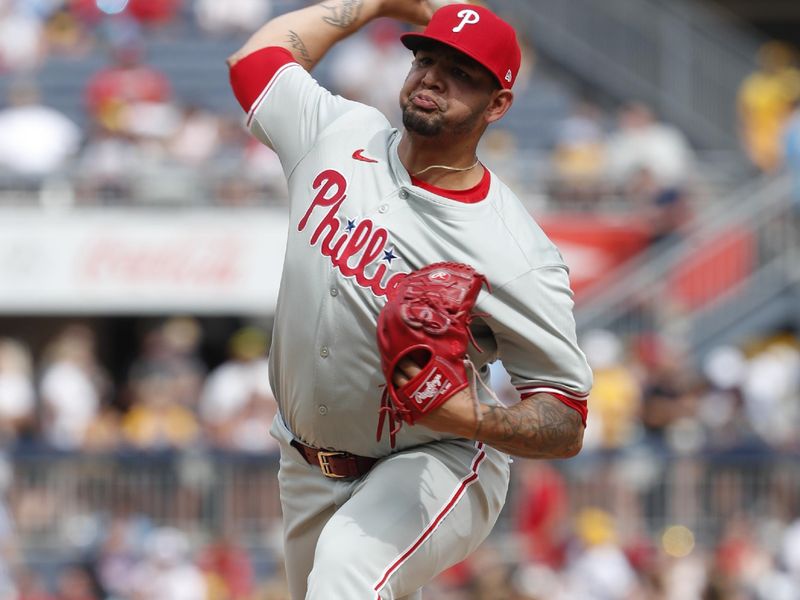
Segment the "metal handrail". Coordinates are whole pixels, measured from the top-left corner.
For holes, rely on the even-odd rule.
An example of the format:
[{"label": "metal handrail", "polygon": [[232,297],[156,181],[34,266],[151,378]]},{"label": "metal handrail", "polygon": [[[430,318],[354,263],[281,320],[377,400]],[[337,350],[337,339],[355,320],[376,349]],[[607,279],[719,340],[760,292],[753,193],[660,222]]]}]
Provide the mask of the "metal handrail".
[{"label": "metal handrail", "polygon": [[622,100],[642,100],[652,105],[668,119],[691,133],[695,141],[705,147],[737,147],[735,99],[737,90],[744,77],[755,69],[754,55],[761,40],[758,34],[740,28],[720,14],[692,2],[680,1],[679,6],[653,0],[613,0],[601,2],[586,0],[520,0],[507,6],[536,47],[557,62],[564,64],[590,83]]},{"label": "metal handrail", "polygon": [[[225,523],[231,535],[254,553],[267,554],[273,550],[273,535],[281,519],[276,456],[218,455],[197,450],[150,455],[121,453],[13,452],[8,461],[14,475],[9,487],[10,511],[17,524],[16,531],[20,546],[28,555],[61,559],[92,552],[103,539],[103,528],[111,515],[181,528],[196,542],[206,540]],[[597,506],[619,517],[623,540],[643,534],[638,519],[629,514],[632,500],[642,507],[653,536],[659,536],[665,526],[678,520],[695,531],[698,543],[711,548],[719,538],[720,526],[730,515],[721,510],[706,510],[702,500],[712,497],[714,490],[734,476],[749,494],[725,505],[728,510],[763,516],[763,506],[755,500],[767,498],[782,486],[800,481],[800,463],[796,452],[777,451],[760,444],[749,449],[719,448],[690,454],[641,446],[593,453],[585,451],[573,462],[535,465],[516,460],[508,502],[495,530],[495,536],[514,531],[514,518],[526,498],[525,481],[537,476],[530,468],[557,469],[569,492],[571,507],[576,511]],[[626,494],[598,493],[607,490],[627,489]],[[692,499],[688,512],[682,501]],[[25,509],[34,502],[36,510]]]},{"label": "metal handrail", "polygon": [[666,249],[657,246],[625,263],[583,294],[586,299],[580,306],[577,312],[578,323],[582,326],[599,326],[621,310],[622,301],[638,290],[645,289],[659,281],[680,262],[684,261],[698,243],[736,223],[746,222],[759,216],[764,219],[772,207],[784,207],[786,203],[786,193],[790,184],[787,177],[754,179],[725,201],[711,203],[679,232],[683,241]]},{"label": "metal handrail", "polygon": [[[605,328],[630,330],[645,306],[652,325],[662,327],[665,331],[685,335],[688,349],[705,342],[716,333],[720,333],[719,326],[712,326],[707,318],[721,303],[758,285],[760,296],[777,294],[799,278],[792,261],[798,251],[796,237],[791,235],[791,180],[787,174],[778,177],[756,180],[723,204],[713,204],[684,231],[682,240],[663,250],[657,247],[605,280],[602,291],[596,287],[585,294],[586,300],[575,312],[579,329]],[[670,276],[694,259],[699,248],[729,231],[742,231],[753,237],[753,265],[748,273],[741,264],[742,278],[697,307],[676,307],[670,303]]]},{"label": "metal handrail", "polygon": [[[800,248],[793,248],[783,254],[777,256],[757,270],[753,275],[730,291],[729,299],[739,298],[733,309],[722,310],[719,302],[706,307],[691,316],[691,321],[696,324],[692,329],[690,349],[698,356],[706,354],[720,337],[730,336],[733,331],[742,325],[742,315],[746,313],[764,313],[764,307],[787,291],[798,290],[795,296],[790,296],[789,303],[800,291],[800,270],[798,261],[800,257]],[[719,300],[724,303],[724,297]]]}]

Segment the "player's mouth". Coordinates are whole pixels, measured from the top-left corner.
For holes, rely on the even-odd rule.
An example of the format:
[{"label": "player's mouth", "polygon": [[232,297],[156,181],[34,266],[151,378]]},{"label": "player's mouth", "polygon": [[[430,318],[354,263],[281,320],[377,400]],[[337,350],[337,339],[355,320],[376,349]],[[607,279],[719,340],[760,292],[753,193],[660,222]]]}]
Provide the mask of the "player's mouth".
[{"label": "player's mouth", "polygon": [[432,97],[424,93],[418,93],[411,96],[411,103],[420,108],[431,111],[436,110],[441,110],[438,102]]}]

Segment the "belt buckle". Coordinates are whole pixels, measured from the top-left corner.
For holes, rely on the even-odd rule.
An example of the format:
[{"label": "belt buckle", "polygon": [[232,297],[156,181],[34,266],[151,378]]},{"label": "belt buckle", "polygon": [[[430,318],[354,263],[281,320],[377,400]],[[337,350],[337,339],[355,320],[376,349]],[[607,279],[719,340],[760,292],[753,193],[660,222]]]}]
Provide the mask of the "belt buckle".
[{"label": "belt buckle", "polygon": [[340,475],[333,472],[329,459],[335,456],[345,456],[346,452],[336,451],[318,451],[317,457],[321,470],[324,476],[330,478],[342,478],[347,477],[344,475]]}]

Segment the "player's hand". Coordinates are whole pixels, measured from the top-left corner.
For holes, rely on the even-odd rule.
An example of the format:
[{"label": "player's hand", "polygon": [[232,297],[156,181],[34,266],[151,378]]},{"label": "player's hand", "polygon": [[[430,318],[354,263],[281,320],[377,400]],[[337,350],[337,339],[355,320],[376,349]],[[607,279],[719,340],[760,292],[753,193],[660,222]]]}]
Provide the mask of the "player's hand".
[{"label": "player's hand", "polygon": [[[472,388],[468,387],[449,398],[440,406],[420,418],[416,423],[438,432],[448,433],[467,438],[472,439],[478,427],[478,422],[475,411]],[[405,358],[399,361],[393,375],[393,382],[398,388],[403,386],[421,371],[420,367],[409,358]]]},{"label": "player's hand", "polygon": [[377,0],[379,3],[379,15],[382,16],[396,19],[410,24],[423,26],[427,24],[430,20],[434,11],[434,6],[427,0]]}]

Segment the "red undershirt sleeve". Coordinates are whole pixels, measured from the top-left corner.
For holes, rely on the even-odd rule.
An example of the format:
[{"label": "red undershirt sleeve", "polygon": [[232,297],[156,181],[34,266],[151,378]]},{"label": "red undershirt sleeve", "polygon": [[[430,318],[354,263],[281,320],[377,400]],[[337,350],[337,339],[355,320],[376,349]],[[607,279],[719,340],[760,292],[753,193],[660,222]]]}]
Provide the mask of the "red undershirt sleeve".
[{"label": "red undershirt sleeve", "polygon": [[235,96],[245,112],[250,112],[253,106],[272,79],[281,68],[288,64],[296,62],[290,52],[284,48],[278,47],[267,47],[252,53],[240,60],[229,69],[230,83]]},{"label": "red undershirt sleeve", "polygon": [[546,393],[554,397],[567,406],[578,412],[581,418],[583,426],[586,427],[587,422],[588,408],[586,400],[580,400],[555,392],[543,390],[539,392],[527,392],[521,394],[521,399],[527,398],[537,393]]}]

